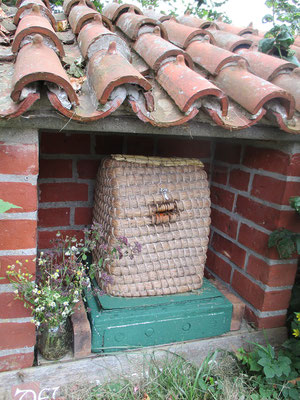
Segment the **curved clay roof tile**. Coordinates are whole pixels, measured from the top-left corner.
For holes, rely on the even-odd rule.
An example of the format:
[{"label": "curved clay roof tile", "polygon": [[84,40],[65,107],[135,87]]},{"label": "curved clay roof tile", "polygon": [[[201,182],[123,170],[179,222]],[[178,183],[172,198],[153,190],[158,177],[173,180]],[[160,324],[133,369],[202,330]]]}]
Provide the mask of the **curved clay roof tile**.
[{"label": "curved clay roof tile", "polygon": [[182,23],[181,24],[200,29],[215,28],[213,27],[217,28],[217,24],[213,21],[209,21],[205,20],[199,18],[194,15],[192,15],[188,12],[186,12],[183,16],[179,17],[178,18],[178,22]]},{"label": "curved clay roof tile", "polygon": [[246,39],[240,36],[227,32],[219,30],[212,29],[208,29],[208,30],[213,36],[215,40],[215,44],[220,47],[229,51],[234,52],[237,48],[241,47],[248,48],[252,45],[252,40]]},{"label": "curved clay roof tile", "polygon": [[142,26],[147,25],[157,26],[157,21],[153,19],[146,17],[142,15],[138,15],[134,12],[134,8],[131,8],[128,12],[121,15],[118,20],[116,24],[118,28],[122,30],[129,38],[135,41],[137,39],[139,30]]},{"label": "curved clay roof tile", "polygon": [[93,87],[97,98],[101,104],[106,104],[112,91],[117,87],[126,83],[138,85],[146,91],[150,90],[152,86],[122,55],[117,52],[116,47],[116,43],[112,41],[106,53],[100,52],[95,53],[88,63],[88,77],[90,85]]},{"label": "curved clay roof tile", "polygon": [[[78,42],[82,55],[86,58],[91,58],[96,51],[103,50],[103,45],[107,49],[108,44],[114,41],[116,42],[118,47],[124,56],[125,56],[129,61],[131,57],[130,50],[125,41],[120,37],[114,33],[109,30],[105,28],[102,22],[102,18],[100,14],[99,14],[94,17],[94,21],[91,22],[83,26],[78,36]],[[103,43],[101,49],[100,45],[101,37]]]},{"label": "curved clay roof tile", "polygon": [[79,4],[72,8],[69,15],[68,19],[72,30],[74,34],[79,34],[80,31],[84,23],[88,20],[93,19],[95,15],[99,15],[100,14],[96,11],[87,6],[85,0],[80,0]]},{"label": "curved clay roof tile", "polygon": [[59,52],[61,57],[65,56],[64,55],[64,50],[61,42],[58,38],[47,18],[41,15],[39,6],[33,5],[31,13],[24,16],[21,20],[18,25],[12,45],[12,52],[15,53],[18,51],[22,41],[26,36],[34,34],[40,34],[51,39],[55,46]]},{"label": "curved clay roof tile", "polygon": [[193,42],[187,47],[186,51],[191,57],[194,63],[198,65],[206,70],[213,75],[217,75],[224,66],[230,63],[235,63],[243,57],[232,53],[226,50],[216,46],[210,44],[208,40],[204,40],[202,41],[197,41]]},{"label": "curved clay roof tile", "polygon": [[197,100],[206,96],[214,96],[219,99],[222,107],[222,115],[227,115],[228,100],[222,91],[209,81],[197,73],[186,66],[183,55],[178,55],[176,61],[167,63],[160,68],[157,74],[157,80],[165,90],[172,98],[178,106],[181,111],[187,112],[189,109]]},{"label": "curved clay roof tile", "polygon": [[181,48],[185,49],[192,40],[198,37],[203,37],[208,35],[212,43],[215,43],[213,35],[208,31],[187,26],[177,22],[173,19],[169,19],[171,20],[166,21],[162,24],[165,28],[167,32],[169,41]]},{"label": "curved clay roof tile", "polygon": [[284,107],[289,118],[293,115],[295,106],[294,98],[289,93],[275,85],[249,72],[245,60],[239,60],[238,65],[225,67],[220,71],[218,75],[214,80],[217,86],[221,89],[230,97],[253,115],[256,115],[265,104],[272,99],[277,99]]},{"label": "curved clay roof tile", "polygon": [[[63,9],[66,16],[68,16],[73,6],[78,5],[78,2],[79,4],[80,0],[64,0],[63,5]],[[93,2],[89,0],[86,0],[86,5],[91,8],[95,10],[96,10],[96,8]]]},{"label": "curved clay roof tile", "polygon": [[180,53],[184,56],[186,64],[193,70],[193,62],[190,56],[186,52],[160,37],[159,35],[149,33],[141,35],[137,40],[134,45],[135,50],[154,71],[157,71],[160,67],[164,60],[168,59],[170,57],[177,57]]},{"label": "curved clay roof tile", "polygon": [[103,15],[115,23],[118,19],[123,13],[127,13],[130,9],[131,8],[133,8],[135,13],[139,15],[143,15],[142,11],[136,6],[134,6],[130,4],[119,4],[117,0],[113,2],[108,4],[104,7],[102,11],[102,15]]},{"label": "curved clay roof tile", "polygon": [[36,5],[41,7],[40,8],[41,13],[47,17],[51,23],[54,30],[56,30],[56,22],[54,17],[52,13],[42,0],[24,0],[21,5],[18,9],[14,17],[13,21],[15,25],[18,25],[20,18],[24,12],[24,15],[28,14],[32,11],[32,6]]},{"label": "curved clay roof tile", "polygon": [[67,75],[63,68],[59,59],[54,50],[51,49],[43,43],[43,37],[38,34],[34,36],[32,43],[24,46],[19,52],[16,60],[13,81],[13,89],[11,93],[11,98],[15,101],[19,101],[20,95],[24,87],[31,83],[39,81],[46,81],[54,83],[63,88],[67,94],[70,101],[77,104],[78,100],[75,92],[70,83]]},{"label": "curved clay roof tile", "polygon": [[279,73],[284,70],[291,71],[297,67],[296,65],[287,61],[283,59],[277,58],[257,51],[253,51],[245,49],[241,49],[243,50],[238,51],[238,54],[248,61],[250,67],[252,72],[256,75],[268,81],[272,81],[276,76]]},{"label": "curved clay roof tile", "polygon": [[[46,7],[51,11],[51,8],[49,0],[42,0]],[[19,7],[23,5],[23,3],[27,0],[17,0],[16,3],[16,7]]]}]

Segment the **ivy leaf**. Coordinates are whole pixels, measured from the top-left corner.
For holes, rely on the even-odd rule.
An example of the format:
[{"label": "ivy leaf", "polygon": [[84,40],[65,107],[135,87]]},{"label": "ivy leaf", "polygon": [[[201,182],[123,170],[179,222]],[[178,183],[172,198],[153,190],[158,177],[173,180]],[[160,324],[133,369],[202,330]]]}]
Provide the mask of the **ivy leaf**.
[{"label": "ivy leaf", "polygon": [[265,38],[259,41],[259,43],[258,50],[264,53],[266,53],[272,49],[274,45],[275,41],[275,39],[273,38]]},{"label": "ivy leaf", "polygon": [[289,202],[291,207],[294,208],[300,215],[300,196],[292,196],[294,197],[290,197]]}]

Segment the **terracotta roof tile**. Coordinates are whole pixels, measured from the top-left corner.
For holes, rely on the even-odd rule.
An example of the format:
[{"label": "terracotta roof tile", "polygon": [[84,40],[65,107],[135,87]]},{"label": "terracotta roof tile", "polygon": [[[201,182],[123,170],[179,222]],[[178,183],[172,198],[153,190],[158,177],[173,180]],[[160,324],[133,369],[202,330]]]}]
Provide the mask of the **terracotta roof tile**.
[{"label": "terracotta roof tile", "polygon": [[144,28],[144,33],[152,31],[157,24],[156,20],[150,18],[143,15],[139,15],[135,13],[134,7],[131,7],[127,13],[123,13],[117,20],[116,26],[132,40],[135,41],[140,34],[140,29],[145,26],[146,30]]},{"label": "terracotta roof tile", "polygon": [[43,43],[43,37],[38,34],[33,37],[33,42],[22,47],[22,48],[18,53],[16,60],[13,79],[12,80],[12,88],[11,97],[15,102],[19,101],[23,90],[28,85],[33,84],[39,81],[43,81],[50,82],[57,85],[64,90],[71,102],[77,104],[78,102],[77,96],[71,85],[67,75],[61,64],[60,60],[54,51]]},{"label": "terracotta roof tile", "polygon": [[98,12],[87,6],[85,0],[80,0],[80,2],[71,9],[70,12],[69,17],[68,17],[71,28],[74,34],[79,34],[80,31],[84,23],[88,21],[89,20],[93,20],[95,15],[98,15]]},{"label": "terracotta roof tile", "polygon": [[[72,8],[80,2],[80,0],[65,0],[63,3],[63,8],[65,15],[67,15],[68,16]],[[96,8],[93,2],[89,0],[86,0],[86,5],[91,8],[95,10],[96,10]]]},{"label": "terracotta roof tile", "polygon": [[211,28],[216,27],[218,30],[218,28],[217,24],[213,21],[209,21],[201,19],[193,15],[192,15],[188,12],[187,11],[184,15],[184,16],[178,18],[178,20],[181,24],[186,25],[192,27],[203,29]]},{"label": "terracotta roof tile", "polygon": [[155,72],[158,70],[164,61],[170,59],[171,57],[175,58],[177,55],[181,54],[184,56],[186,64],[193,69],[193,62],[190,56],[185,52],[181,49],[160,37],[160,30],[158,26],[154,33],[146,34],[141,35],[137,40],[134,45],[135,50]]},{"label": "terracotta roof tile", "polygon": [[40,10],[41,14],[47,17],[51,23],[53,28],[56,29],[56,22],[54,17],[49,7],[47,7],[45,3],[41,0],[26,0],[22,1],[20,6],[17,11],[17,12],[14,17],[13,21],[15,25],[18,25],[20,19],[27,14],[31,14],[32,6],[36,5],[40,6]]},{"label": "terracotta roof tile", "polygon": [[126,58],[130,61],[131,59],[131,55],[130,50],[125,41],[120,37],[106,28],[103,24],[101,15],[97,14],[91,22],[83,26],[78,36],[78,42],[82,55],[86,58],[91,58],[95,52],[108,49],[107,48],[112,41],[116,42],[118,51]]},{"label": "terracotta roof tile", "polygon": [[59,53],[62,58],[64,55],[64,50],[61,42],[56,35],[56,34],[47,18],[42,15],[40,11],[40,6],[33,5],[30,13],[25,15],[20,21],[17,28],[12,45],[12,52],[16,53],[19,49],[23,45],[27,43],[32,39],[25,37],[27,36],[38,33],[49,39],[49,45],[55,47]]},{"label": "terracotta roof tile", "polygon": [[212,45],[206,38],[202,41],[195,41],[189,44],[187,48],[186,47],[186,52],[191,56],[193,61],[201,67],[208,71],[211,75],[217,75],[225,65],[236,62],[240,59],[242,59],[242,56],[233,53],[219,47]]},{"label": "terracotta roof tile", "polygon": [[195,28],[187,26],[177,22],[174,18],[164,21],[162,25],[164,26],[167,32],[169,41],[176,45],[176,46],[180,47],[184,49],[193,41],[197,39],[202,40],[204,36],[209,36],[211,43],[215,44],[215,39],[211,33],[202,29]]},{"label": "terracotta roof tile", "polygon": [[139,15],[143,15],[143,12],[136,6],[129,4],[119,4],[117,0],[113,2],[108,4],[103,8],[102,13],[105,16],[113,22],[115,23],[121,15],[127,12],[131,9],[133,9],[135,13]]},{"label": "terracotta roof tile", "polygon": [[[243,129],[258,123],[264,117],[268,124],[275,125],[286,132],[300,133],[300,69],[293,64],[270,55],[260,53],[252,46],[258,43],[263,34],[252,27],[241,28],[218,21],[212,23],[187,14],[175,20],[152,9],[145,10],[144,14],[138,7],[114,2],[104,8],[102,18],[90,0],[65,0],[64,9],[73,32],[66,25],[64,18],[60,18],[59,29],[67,31],[56,32],[56,23],[48,1],[36,0],[18,0],[18,9],[15,15],[9,11],[7,19],[16,23],[17,30],[1,28],[0,48],[1,72],[0,91],[0,118],[10,118],[22,115],[40,96],[42,82],[46,84],[46,92],[52,106],[70,119],[86,122],[104,118],[111,114],[126,100],[138,118],[155,126],[181,125],[198,116],[197,120],[209,121],[226,129]],[[80,58],[85,59],[80,78],[73,77],[71,70]],[[296,40],[294,48],[300,53],[299,44]]]},{"label": "terracotta roof tile", "polygon": [[206,30],[209,31],[212,35],[215,41],[215,44],[220,47],[226,50],[233,52],[237,50],[239,48],[250,48],[252,44],[252,40],[247,39],[242,37],[235,34],[224,31],[210,28]]}]

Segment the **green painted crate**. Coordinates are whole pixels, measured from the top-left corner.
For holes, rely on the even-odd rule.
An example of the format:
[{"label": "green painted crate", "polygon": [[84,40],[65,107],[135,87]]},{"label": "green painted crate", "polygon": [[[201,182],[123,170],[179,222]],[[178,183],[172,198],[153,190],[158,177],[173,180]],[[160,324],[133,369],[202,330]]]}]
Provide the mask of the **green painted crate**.
[{"label": "green painted crate", "polygon": [[91,309],[89,314],[92,332],[92,352],[111,352],[127,349],[158,345],[217,336],[229,331],[232,313],[232,305],[211,283],[204,279],[204,283],[201,289],[191,293],[140,298],[129,298],[113,297],[108,295],[95,297],[86,293],[87,306]]}]

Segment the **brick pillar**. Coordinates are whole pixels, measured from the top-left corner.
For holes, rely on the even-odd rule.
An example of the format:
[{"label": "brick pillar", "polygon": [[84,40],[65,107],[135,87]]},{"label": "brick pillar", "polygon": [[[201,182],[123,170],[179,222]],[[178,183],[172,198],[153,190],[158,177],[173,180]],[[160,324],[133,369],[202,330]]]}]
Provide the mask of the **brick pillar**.
[{"label": "brick pillar", "polygon": [[289,198],[300,194],[300,146],[296,144],[269,145],[263,148],[261,142],[254,145],[245,145],[222,143],[217,143],[215,151],[211,188],[212,210],[212,225],[210,245],[207,262],[207,271],[221,279],[246,301],[246,318],[256,324],[260,328],[270,328],[284,325],[293,285],[297,268],[297,257],[287,260],[280,260],[276,249],[268,249],[267,243],[269,235],[273,230],[283,227],[300,233],[300,217],[289,205]]},{"label": "brick pillar", "polygon": [[0,279],[0,371],[29,367],[32,365],[34,356],[34,347],[36,339],[35,332],[35,326],[31,322],[30,312],[24,308],[23,302],[14,299],[13,287],[6,278],[7,265],[15,263],[17,259],[26,266],[30,273],[35,274],[35,264],[33,260],[36,255],[37,202],[38,147],[38,132],[33,130],[18,130],[2,129],[0,133],[0,198],[7,206],[0,214],[0,276],[5,279]]}]

